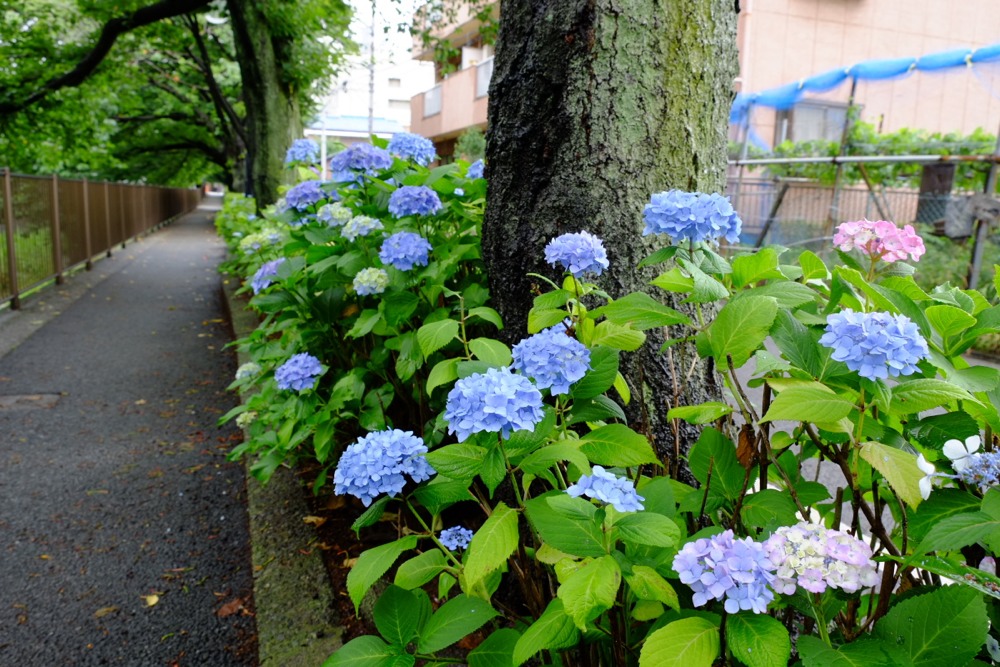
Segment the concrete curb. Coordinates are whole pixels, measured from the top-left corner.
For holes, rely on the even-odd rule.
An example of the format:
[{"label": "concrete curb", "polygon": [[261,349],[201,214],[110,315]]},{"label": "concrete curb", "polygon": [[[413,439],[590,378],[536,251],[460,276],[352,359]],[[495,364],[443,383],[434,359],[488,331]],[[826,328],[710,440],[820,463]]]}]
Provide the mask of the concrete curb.
[{"label": "concrete curb", "polygon": [[[340,646],[343,629],[335,624],[334,596],[322,557],[314,546],[315,534],[302,520],[308,513],[301,484],[291,469],[280,467],[265,486],[249,474],[249,461],[246,467],[247,491],[253,563],[259,662],[261,667],[318,667]],[[237,287],[233,279],[223,277],[225,301],[236,338],[246,337],[259,322],[253,313],[245,308],[245,301],[234,294]],[[238,353],[239,364],[249,360]]]}]

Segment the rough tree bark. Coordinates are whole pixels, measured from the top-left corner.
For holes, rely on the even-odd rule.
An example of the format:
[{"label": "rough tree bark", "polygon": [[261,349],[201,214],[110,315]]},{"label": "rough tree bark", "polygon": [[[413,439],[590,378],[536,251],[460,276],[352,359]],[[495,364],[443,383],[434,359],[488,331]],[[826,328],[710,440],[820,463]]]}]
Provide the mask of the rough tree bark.
[{"label": "rough tree bark", "polygon": [[283,167],[284,154],[291,141],[301,134],[301,119],[299,105],[294,95],[282,78],[282,67],[263,6],[258,0],[229,0],[227,4],[230,12],[238,61],[239,61],[247,111],[248,177],[248,192],[254,195],[258,206],[262,207],[277,200]]},{"label": "rough tree bark", "polygon": [[[728,114],[737,67],[735,39],[736,13],[732,0],[502,0],[500,28],[490,91],[486,175],[490,186],[483,230],[484,257],[489,271],[492,297],[507,326],[504,332],[514,341],[524,336],[532,297],[531,271],[555,277],[556,271],[544,264],[543,247],[561,233],[587,230],[603,238],[612,267],[597,281],[613,297],[648,288],[649,275],[634,268],[651,251],[651,238],[643,239],[641,210],[653,192],[674,188],[710,192],[724,189]],[[670,354],[658,354],[664,332],[659,332],[637,353],[623,356],[622,370],[632,388],[633,400],[627,411],[631,425],[647,434],[662,457],[676,465],[675,453],[696,438],[695,431],[674,432],[665,417],[668,407],[717,398],[720,390],[717,378],[690,347],[675,347]]]}]

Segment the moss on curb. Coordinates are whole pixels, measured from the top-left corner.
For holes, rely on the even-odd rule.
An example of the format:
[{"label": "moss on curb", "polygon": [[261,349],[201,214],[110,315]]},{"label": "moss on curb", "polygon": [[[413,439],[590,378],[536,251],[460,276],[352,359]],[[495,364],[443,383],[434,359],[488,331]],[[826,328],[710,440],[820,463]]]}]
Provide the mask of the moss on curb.
[{"label": "moss on curb", "polygon": [[[279,467],[266,486],[249,475],[249,463],[246,467],[247,489],[254,580],[259,664],[263,667],[317,667],[340,646],[343,629],[337,625],[333,593],[320,553],[313,547],[314,533],[301,519],[308,514],[300,482],[291,470]],[[258,323],[253,313],[244,307],[244,301],[234,295],[236,287],[232,279],[223,278],[225,300],[236,337],[241,338],[251,332]],[[240,356],[239,363],[248,361]]]}]

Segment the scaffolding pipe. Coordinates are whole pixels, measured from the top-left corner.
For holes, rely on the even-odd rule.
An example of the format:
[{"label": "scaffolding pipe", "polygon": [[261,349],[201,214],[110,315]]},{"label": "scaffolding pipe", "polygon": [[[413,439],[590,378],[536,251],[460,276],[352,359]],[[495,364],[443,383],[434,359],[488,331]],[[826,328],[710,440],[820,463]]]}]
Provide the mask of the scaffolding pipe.
[{"label": "scaffolding pipe", "polygon": [[947,162],[969,162],[1000,163],[1000,153],[991,155],[934,155],[844,156],[804,157],[774,158],[758,158],[742,160],[731,160],[727,163],[731,166],[756,166],[830,163],[835,164],[864,163],[894,163],[909,162],[924,163]]}]

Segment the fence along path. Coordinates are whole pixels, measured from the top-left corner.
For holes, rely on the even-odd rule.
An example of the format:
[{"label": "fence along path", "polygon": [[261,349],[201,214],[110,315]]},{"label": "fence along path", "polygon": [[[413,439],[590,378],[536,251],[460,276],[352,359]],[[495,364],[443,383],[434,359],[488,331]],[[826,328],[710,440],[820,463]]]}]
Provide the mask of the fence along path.
[{"label": "fence along path", "polygon": [[0,235],[0,305],[8,301],[13,309],[19,308],[22,294],[51,279],[61,284],[65,272],[82,265],[89,269],[94,258],[103,254],[110,256],[112,248],[196,208],[201,198],[200,190],[82,180],[61,179],[57,176],[30,176],[13,174],[5,167],[0,190],[0,214],[3,223]]}]

